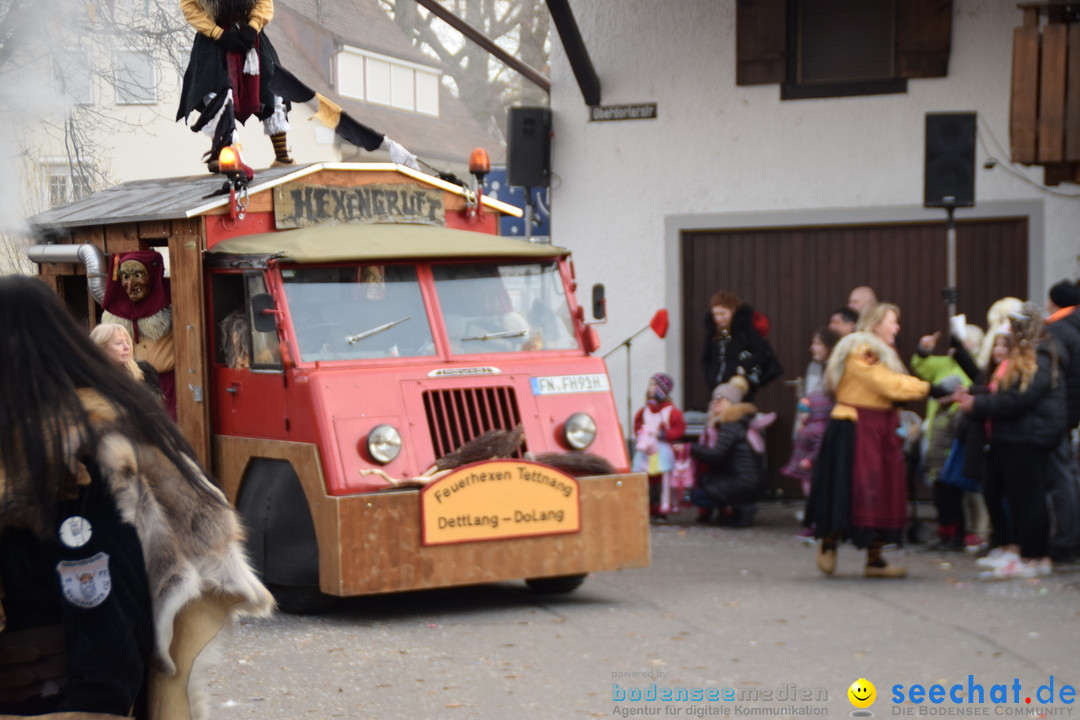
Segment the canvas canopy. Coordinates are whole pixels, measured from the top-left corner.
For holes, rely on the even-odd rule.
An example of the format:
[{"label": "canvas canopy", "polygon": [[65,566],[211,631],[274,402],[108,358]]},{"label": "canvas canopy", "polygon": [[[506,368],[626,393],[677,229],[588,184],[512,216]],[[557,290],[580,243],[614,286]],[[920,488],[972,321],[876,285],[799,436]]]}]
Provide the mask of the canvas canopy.
[{"label": "canvas canopy", "polygon": [[538,244],[487,234],[435,226],[394,224],[344,224],[312,227],[235,237],[218,243],[207,252],[215,254],[271,257],[303,264],[364,260],[381,260],[433,258],[554,258],[569,254],[565,248],[544,244]]}]

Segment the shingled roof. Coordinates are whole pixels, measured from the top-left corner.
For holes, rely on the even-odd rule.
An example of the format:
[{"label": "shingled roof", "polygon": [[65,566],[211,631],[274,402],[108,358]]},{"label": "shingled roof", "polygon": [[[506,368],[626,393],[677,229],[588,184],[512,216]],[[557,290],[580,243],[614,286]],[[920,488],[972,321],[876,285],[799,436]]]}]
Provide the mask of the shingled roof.
[{"label": "shingled roof", "polygon": [[[31,217],[27,221],[38,236],[60,233],[73,228],[134,222],[161,221],[194,217],[227,205],[229,201],[227,190],[222,194],[224,179],[221,175],[206,175],[138,180],[122,183]],[[367,170],[391,171],[405,174],[430,185],[461,195],[462,189],[437,178],[389,163],[360,164],[356,163],[315,163],[306,165],[282,166],[258,170],[248,187],[249,194],[254,195],[288,182],[297,181],[324,170],[348,172]],[[515,216],[520,216],[520,210],[485,195],[482,200],[485,207]]]}]

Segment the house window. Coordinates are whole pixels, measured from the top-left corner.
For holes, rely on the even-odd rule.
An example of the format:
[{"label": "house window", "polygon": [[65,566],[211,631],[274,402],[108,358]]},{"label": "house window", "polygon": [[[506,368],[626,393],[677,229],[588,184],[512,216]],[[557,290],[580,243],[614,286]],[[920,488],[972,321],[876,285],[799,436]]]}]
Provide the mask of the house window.
[{"label": "house window", "polygon": [[904,92],[909,79],[947,76],[954,0],[738,0],[736,7],[736,81],[737,85],[780,84],[782,99],[814,98]]},{"label": "house window", "polygon": [[788,99],[902,92],[906,90],[906,81],[895,74],[895,9],[893,0],[792,0],[791,15],[795,21],[789,30],[788,53],[788,80],[782,87],[782,97]]},{"label": "house window", "polygon": [[373,58],[365,58],[365,71],[366,91],[363,99],[373,103],[390,105],[390,89],[391,85],[390,72],[391,67],[389,63]]},{"label": "house window", "polygon": [[50,158],[41,162],[43,185],[43,200],[48,207],[55,207],[66,204],[87,194],[88,190],[84,179],[80,179],[72,170],[71,166],[59,158]]},{"label": "house window", "polygon": [[156,69],[153,57],[149,51],[139,50],[119,50],[114,55],[114,80],[117,104],[154,104],[157,100],[157,84]]},{"label": "house window", "polygon": [[74,199],[70,175],[65,171],[63,172],[49,172],[46,177],[46,201],[49,207],[54,207],[66,204]]},{"label": "house window", "polygon": [[337,89],[342,96],[403,110],[437,117],[439,113],[439,72],[431,68],[346,46],[337,56]]}]

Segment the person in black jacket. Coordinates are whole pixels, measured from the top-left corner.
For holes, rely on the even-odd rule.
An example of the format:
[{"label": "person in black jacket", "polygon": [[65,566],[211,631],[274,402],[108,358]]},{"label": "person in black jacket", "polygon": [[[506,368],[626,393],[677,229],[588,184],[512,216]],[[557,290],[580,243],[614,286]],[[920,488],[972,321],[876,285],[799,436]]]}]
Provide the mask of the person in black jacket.
[{"label": "person in black jacket", "polygon": [[710,298],[710,314],[706,321],[710,331],[709,340],[704,347],[701,359],[707,385],[710,390],[738,375],[744,376],[750,385],[745,400],[751,401],[757,389],[781,375],[783,371],[770,346],[756,325],[766,318],[750,306],[742,303],[736,294],[726,291],[719,291]]},{"label": "person in black jacket", "polygon": [[1067,401],[1067,427],[1071,429],[1076,428],[1080,422],[1080,288],[1068,280],[1063,280],[1050,289],[1047,304],[1048,317],[1046,327],[1048,334],[1055,340],[1060,363],[1064,375]]},{"label": "person in black jacket", "polygon": [[692,502],[700,508],[698,522],[707,522],[717,510],[721,523],[727,516],[732,524],[747,525],[752,521],[754,505],[761,485],[764,467],[761,452],[753,447],[751,424],[759,413],[752,403],[742,402],[731,404],[722,392],[713,402],[713,409],[719,409],[718,413],[712,413],[712,421],[703,436],[701,443],[692,444],[690,450],[692,458],[701,464],[695,488],[691,495]]},{"label": "person in black jacket", "polygon": [[[1047,331],[1056,344],[1066,390],[1067,427],[1070,432],[1080,424],[1080,306],[1080,289],[1071,281],[1063,280],[1050,288],[1047,304]],[[1067,433],[1052,457],[1052,471],[1049,491],[1054,515],[1054,529],[1050,543],[1050,555],[1054,561],[1072,561],[1080,551],[1080,472],[1072,445],[1072,438]]]},{"label": "person in black jacket", "polygon": [[954,396],[961,409],[977,420],[989,420],[989,451],[986,465],[987,481],[1003,485],[1008,511],[1006,522],[1006,551],[987,573],[990,578],[1034,577],[1049,573],[1048,541],[1050,521],[1045,499],[1052,455],[1066,432],[1065,386],[1059,368],[1055,344],[1047,335],[1039,307],[1026,302],[1019,312],[1010,318],[1013,340],[1004,368],[991,383],[992,393],[974,395],[959,390]]}]

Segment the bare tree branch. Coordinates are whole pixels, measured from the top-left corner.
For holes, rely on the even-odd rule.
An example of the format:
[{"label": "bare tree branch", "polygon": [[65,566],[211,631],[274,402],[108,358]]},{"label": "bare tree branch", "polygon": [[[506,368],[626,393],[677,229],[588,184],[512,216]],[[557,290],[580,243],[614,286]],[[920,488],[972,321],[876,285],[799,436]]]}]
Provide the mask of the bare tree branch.
[{"label": "bare tree branch", "polygon": [[[437,58],[457,93],[478,121],[501,137],[505,131],[506,107],[516,104],[547,105],[547,94],[490,57],[487,52],[470,42],[460,42],[460,36],[440,22],[436,25],[434,16],[419,9],[415,0],[380,0],[383,7],[418,48]],[[550,34],[549,15],[544,0],[439,0],[442,4],[504,49],[521,58],[531,67],[546,70],[549,62]]]}]

